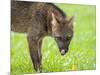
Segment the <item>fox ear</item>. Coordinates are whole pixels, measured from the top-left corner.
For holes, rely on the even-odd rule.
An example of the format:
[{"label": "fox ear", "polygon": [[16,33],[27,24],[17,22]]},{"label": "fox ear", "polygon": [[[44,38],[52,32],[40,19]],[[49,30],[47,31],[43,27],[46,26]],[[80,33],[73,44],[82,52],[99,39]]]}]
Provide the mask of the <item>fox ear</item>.
[{"label": "fox ear", "polygon": [[52,13],[52,18],[51,23],[52,27],[52,31],[56,31],[58,27],[58,23],[56,17],[54,13]]},{"label": "fox ear", "polygon": [[68,26],[72,28],[73,30],[74,18],[76,17],[72,16],[71,18],[67,19]]},{"label": "fox ear", "polygon": [[57,25],[57,21],[56,17],[54,13],[52,13],[52,19],[51,23],[54,27],[55,26]]},{"label": "fox ear", "polygon": [[51,26],[52,31],[52,35],[54,35],[58,36],[59,34],[58,35],[59,27],[59,23],[57,21],[56,15],[54,13],[50,14],[52,15]]}]

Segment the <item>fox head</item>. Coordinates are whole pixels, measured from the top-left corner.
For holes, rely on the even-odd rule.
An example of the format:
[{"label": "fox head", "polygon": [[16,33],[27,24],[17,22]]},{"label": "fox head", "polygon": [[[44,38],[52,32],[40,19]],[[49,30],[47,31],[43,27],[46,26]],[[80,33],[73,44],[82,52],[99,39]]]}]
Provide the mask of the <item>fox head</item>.
[{"label": "fox head", "polygon": [[57,43],[59,50],[61,54],[61,55],[65,55],[68,51],[70,42],[73,36],[73,23],[74,17],[72,17],[68,19],[63,19],[57,18],[57,17],[53,12],[52,14],[52,22],[51,20],[52,28],[52,35],[55,39]]}]

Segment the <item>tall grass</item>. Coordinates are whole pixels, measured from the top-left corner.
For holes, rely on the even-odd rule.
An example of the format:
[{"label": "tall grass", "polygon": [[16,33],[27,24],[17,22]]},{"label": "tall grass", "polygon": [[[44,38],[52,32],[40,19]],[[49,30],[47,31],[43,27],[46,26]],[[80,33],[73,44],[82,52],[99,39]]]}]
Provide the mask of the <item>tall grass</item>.
[{"label": "tall grass", "polygon": [[[64,56],[61,56],[58,48],[57,47],[56,43],[53,37],[48,37],[48,36],[44,38],[42,46],[42,62],[43,72],[62,72],[66,71],[81,70],[94,70],[96,67],[96,23],[95,18],[96,20],[96,14],[95,10],[96,10],[95,6],[89,5],[83,5],[65,4],[55,4],[60,8],[69,16],[75,16],[74,34],[74,36],[70,44],[70,48],[68,53]],[[27,40],[26,38],[26,34],[22,34],[11,32],[11,73],[15,75],[15,74],[30,73],[35,73],[34,68],[33,70],[32,62],[30,58]]]}]

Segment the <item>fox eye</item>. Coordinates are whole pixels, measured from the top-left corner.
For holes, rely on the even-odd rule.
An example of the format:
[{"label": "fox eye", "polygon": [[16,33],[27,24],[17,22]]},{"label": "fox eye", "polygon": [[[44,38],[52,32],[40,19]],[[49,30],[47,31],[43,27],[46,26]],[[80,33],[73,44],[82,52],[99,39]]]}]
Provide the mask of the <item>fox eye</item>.
[{"label": "fox eye", "polygon": [[67,37],[71,38],[71,35],[67,35]]},{"label": "fox eye", "polygon": [[61,40],[63,38],[59,37],[56,37],[55,36],[56,40]]},{"label": "fox eye", "polygon": [[70,40],[72,36],[70,35],[65,35],[63,39],[66,40]]},{"label": "fox eye", "polygon": [[72,36],[71,35],[67,35],[67,40],[70,40]]}]

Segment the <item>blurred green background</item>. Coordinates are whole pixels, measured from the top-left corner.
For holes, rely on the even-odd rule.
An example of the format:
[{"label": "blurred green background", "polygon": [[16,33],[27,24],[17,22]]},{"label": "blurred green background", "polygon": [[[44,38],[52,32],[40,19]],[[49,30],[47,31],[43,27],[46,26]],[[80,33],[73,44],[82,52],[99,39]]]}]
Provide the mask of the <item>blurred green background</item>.
[{"label": "blurred green background", "polygon": [[[96,69],[96,10],[96,6],[92,5],[84,5],[66,4],[56,4],[57,6],[63,10],[66,14],[66,15],[71,16],[75,16],[74,34],[74,36],[70,44],[69,52],[64,56],[61,56],[56,44],[56,43],[52,37],[48,37],[48,36],[44,38],[42,46],[42,62],[43,72],[63,72],[77,70],[92,70]],[[30,73],[35,73],[34,68],[33,70],[32,64],[29,53],[28,45],[27,41],[26,34],[22,34],[11,32],[11,74],[15,74]]]}]

